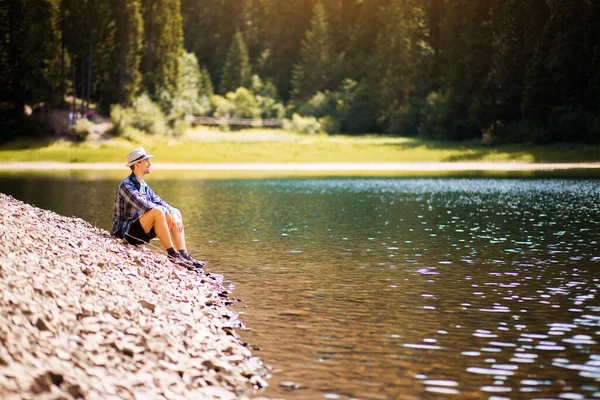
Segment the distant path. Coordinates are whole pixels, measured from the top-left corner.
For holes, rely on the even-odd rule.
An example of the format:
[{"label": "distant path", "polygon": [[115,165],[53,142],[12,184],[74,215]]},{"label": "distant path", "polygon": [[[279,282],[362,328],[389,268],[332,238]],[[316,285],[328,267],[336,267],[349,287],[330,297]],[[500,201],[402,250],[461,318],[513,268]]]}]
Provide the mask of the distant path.
[{"label": "distant path", "polygon": [[[197,163],[153,163],[153,169],[158,170],[221,171],[540,171],[586,169],[596,169],[600,171],[600,162],[590,163],[536,163],[514,162],[397,162],[375,163],[355,163],[333,162],[331,163]],[[0,164],[0,170],[123,170],[127,168],[121,163],[71,163],[49,162],[9,162]]]}]

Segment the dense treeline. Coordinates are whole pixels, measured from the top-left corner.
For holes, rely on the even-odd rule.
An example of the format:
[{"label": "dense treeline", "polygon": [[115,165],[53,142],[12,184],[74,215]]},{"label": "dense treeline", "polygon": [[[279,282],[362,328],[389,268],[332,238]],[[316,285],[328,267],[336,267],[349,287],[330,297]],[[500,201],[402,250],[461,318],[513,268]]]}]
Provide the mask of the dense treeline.
[{"label": "dense treeline", "polygon": [[600,138],[600,2],[593,0],[155,0],[5,0],[0,6],[0,82],[3,117],[18,118],[24,105],[43,102],[47,108],[64,106],[64,95],[75,93],[86,104],[92,101],[111,113],[117,128],[129,125],[148,131],[182,130],[189,115],[223,115],[257,118],[288,118],[290,129],[353,133],[380,132],[445,139],[525,140],[535,142],[572,141],[599,142]]}]

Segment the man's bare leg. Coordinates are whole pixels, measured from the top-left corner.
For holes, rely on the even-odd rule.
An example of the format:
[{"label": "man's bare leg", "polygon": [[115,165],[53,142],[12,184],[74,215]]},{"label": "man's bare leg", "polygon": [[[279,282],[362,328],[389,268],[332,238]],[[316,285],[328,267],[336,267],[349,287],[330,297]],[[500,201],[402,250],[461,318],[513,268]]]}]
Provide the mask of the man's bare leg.
[{"label": "man's bare leg", "polygon": [[155,207],[142,215],[139,219],[143,229],[147,233],[149,233],[153,226],[156,234],[164,248],[168,249],[173,247],[173,242],[169,228],[166,219],[165,213],[159,208]]},{"label": "man's bare leg", "polygon": [[206,264],[202,261],[196,260],[187,253],[185,242],[185,236],[183,228],[180,231],[174,223],[169,229],[169,224],[167,221],[167,217],[163,211],[159,208],[154,208],[147,212],[140,217],[140,223],[146,233],[149,233],[153,226],[158,238],[166,249],[181,254],[186,263],[188,263],[192,266],[201,268]]},{"label": "man's bare leg", "polygon": [[200,268],[204,267],[205,265],[204,261],[197,260],[188,253],[186,247],[185,234],[184,229],[182,224],[180,230],[176,224],[172,224],[170,232],[172,240],[175,244],[177,250],[183,255],[185,259],[192,263],[195,267]]},{"label": "man's bare leg", "polygon": [[175,247],[178,251],[185,250],[186,250],[185,234],[183,228],[180,232],[173,224],[170,231],[170,235],[175,246]]}]

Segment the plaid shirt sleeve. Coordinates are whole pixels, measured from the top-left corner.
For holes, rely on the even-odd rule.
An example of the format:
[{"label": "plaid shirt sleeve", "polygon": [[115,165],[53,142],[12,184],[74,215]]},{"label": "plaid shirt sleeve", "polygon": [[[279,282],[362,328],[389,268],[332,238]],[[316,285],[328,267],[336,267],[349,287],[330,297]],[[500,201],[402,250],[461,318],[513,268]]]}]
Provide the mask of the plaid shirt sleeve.
[{"label": "plaid shirt sleeve", "polygon": [[171,214],[175,213],[176,209],[169,204],[154,192],[153,191],[148,185],[147,187],[148,195],[152,202],[163,207],[165,214]]}]

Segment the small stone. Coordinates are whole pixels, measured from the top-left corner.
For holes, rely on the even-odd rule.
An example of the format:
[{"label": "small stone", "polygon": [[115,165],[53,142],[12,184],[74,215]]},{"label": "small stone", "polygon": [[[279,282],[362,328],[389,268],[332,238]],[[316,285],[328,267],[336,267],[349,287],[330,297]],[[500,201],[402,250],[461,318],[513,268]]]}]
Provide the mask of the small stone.
[{"label": "small stone", "polygon": [[173,270],[170,276],[170,279],[181,280],[182,280],[182,277],[174,270]]},{"label": "small stone", "polygon": [[86,322],[82,328],[82,329],[84,332],[95,333],[99,332],[101,330],[101,326],[99,323],[95,322],[88,322],[87,324]]},{"label": "small stone", "polygon": [[58,358],[62,359],[60,360],[68,361],[72,358],[71,357],[70,353],[62,349],[58,348],[55,351]]},{"label": "small stone", "polygon": [[48,374],[45,373],[35,377],[31,387],[31,391],[36,394],[41,394],[41,393],[50,391],[51,386],[52,382]]},{"label": "small stone", "polygon": [[36,327],[41,331],[49,331],[50,329],[48,323],[42,318],[38,318],[38,319],[35,324]]},{"label": "small stone", "polygon": [[91,357],[91,360],[94,365],[99,366],[104,366],[108,364],[108,359],[105,355],[101,354]]},{"label": "small stone", "polygon": [[64,382],[64,378],[62,373],[54,372],[52,371],[48,371],[48,375],[51,381],[54,385],[59,386]]},{"label": "small stone", "polygon": [[285,381],[280,383],[280,386],[288,390],[296,390],[300,388],[300,386],[296,383],[292,381]]},{"label": "small stone", "polygon": [[145,300],[140,300],[140,305],[144,308],[148,309],[153,312],[156,308],[156,305]]},{"label": "small stone", "polygon": [[85,398],[85,394],[83,390],[80,385],[76,384],[72,384],[67,387],[67,389],[68,393],[75,398],[80,398],[84,399]]},{"label": "small stone", "polygon": [[[252,384],[255,389],[265,388],[269,386],[267,382],[259,376],[253,376],[250,381]],[[292,389],[297,389],[300,387],[298,386],[297,386]]]},{"label": "small stone", "polygon": [[82,315],[85,317],[94,316],[95,314],[93,306],[89,304],[83,304],[81,308],[82,309],[81,314]]}]

